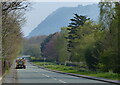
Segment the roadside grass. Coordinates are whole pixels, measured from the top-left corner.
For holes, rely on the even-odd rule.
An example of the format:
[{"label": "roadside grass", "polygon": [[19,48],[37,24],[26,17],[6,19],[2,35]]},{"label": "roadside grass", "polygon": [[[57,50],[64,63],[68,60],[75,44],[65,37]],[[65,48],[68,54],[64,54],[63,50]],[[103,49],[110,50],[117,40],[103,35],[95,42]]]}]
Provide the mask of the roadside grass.
[{"label": "roadside grass", "polygon": [[97,77],[109,79],[114,80],[120,80],[120,74],[107,72],[98,72],[88,71],[81,69],[79,69],[75,67],[68,66],[62,65],[58,65],[54,63],[50,62],[44,62],[46,63],[42,62],[33,62],[33,64],[44,67],[50,69],[60,71],[69,73],[73,73],[83,75]]}]

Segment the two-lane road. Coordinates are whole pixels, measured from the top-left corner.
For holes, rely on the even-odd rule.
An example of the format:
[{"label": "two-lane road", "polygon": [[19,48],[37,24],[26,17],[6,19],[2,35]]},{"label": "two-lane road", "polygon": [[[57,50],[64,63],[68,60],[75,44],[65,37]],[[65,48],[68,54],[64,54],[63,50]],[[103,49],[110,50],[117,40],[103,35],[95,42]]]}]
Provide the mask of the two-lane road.
[{"label": "two-lane road", "polygon": [[[14,83],[102,83],[104,85],[105,82],[104,82],[93,80],[82,78],[72,76],[64,74],[61,74],[53,72],[38,68],[37,66],[34,66],[27,62],[27,68],[25,69],[17,69],[16,77],[15,78]],[[6,83],[5,81],[4,83]]]}]

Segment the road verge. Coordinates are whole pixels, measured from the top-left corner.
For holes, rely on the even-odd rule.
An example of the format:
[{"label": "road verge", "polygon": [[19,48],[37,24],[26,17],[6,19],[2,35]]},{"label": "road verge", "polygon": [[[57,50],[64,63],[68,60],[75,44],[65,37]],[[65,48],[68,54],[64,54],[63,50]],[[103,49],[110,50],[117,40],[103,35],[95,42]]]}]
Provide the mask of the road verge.
[{"label": "road verge", "polygon": [[53,70],[40,66],[38,66],[34,64],[31,62],[29,63],[33,65],[33,66],[37,66],[39,68],[43,69],[54,72],[62,74],[71,75],[71,76],[80,77],[84,78],[89,79],[100,81],[105,82],[116,84],[120,84],[120,81],[116,80],[105,79],[103,78],[95,77],[83,75],[71,73],[62,72],[62,71]]}]

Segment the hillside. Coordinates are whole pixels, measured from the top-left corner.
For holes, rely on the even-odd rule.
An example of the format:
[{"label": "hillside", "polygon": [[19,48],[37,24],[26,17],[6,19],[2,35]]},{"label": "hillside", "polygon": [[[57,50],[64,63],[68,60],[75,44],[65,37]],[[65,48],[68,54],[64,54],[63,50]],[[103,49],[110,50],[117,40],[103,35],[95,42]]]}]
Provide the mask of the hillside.
[{"label": "hillside", "polygon": [[55,32],[60,31],[61,26],[62,27],[65,27],[69,24],[70,20],[73,16],[74,13],[76,13],[80,15],[84,15],[90,17],[92,20],[97,21],[98,19],[99,12],[99,8],[97,4],[92,4],[94,5],[87,5],[85,6],[79,5],[76,7],[63,7],[58,9],[51,14],[43,21],[26,37],[29,37],[41,35],[48,35]]}]

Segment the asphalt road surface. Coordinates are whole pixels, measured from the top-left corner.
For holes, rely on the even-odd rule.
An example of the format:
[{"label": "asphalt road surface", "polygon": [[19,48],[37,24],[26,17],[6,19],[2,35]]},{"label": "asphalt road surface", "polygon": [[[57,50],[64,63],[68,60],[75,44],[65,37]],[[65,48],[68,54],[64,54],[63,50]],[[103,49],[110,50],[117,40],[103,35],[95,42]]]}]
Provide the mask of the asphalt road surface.
[{"label": "asphalt road surface", "polygon": [[17,69],[17,70],[13,68],[14,69],[11,74],[7,75],[3,80],[3,83],[106,83],[104,82],[93,80],[82,78],[72,76],[64,74],[57,73],[53,72],[38,68],[37,66],[34,66],[27,62],[27,68],[25,69]]}]

